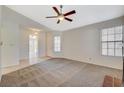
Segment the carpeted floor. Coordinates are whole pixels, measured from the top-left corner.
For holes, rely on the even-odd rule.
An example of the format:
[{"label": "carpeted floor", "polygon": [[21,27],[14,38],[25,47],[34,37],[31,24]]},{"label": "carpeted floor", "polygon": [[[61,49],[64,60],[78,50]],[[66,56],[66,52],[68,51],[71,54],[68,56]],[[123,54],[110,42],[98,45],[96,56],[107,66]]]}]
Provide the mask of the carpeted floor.
[{"label": "carpeted floor", "polygon": [[99,66],[89,64],[76,61],[69,60],[65,59],[55,58],[56,59],[51,59],[25,68],[2,76],[2,79],[0,85],[2,87],[98,87],[102,86],[105,74],[106,75],[110,75],[118,78],[121,79],[122,75],[122,71],[120,70],[110,68]]}]

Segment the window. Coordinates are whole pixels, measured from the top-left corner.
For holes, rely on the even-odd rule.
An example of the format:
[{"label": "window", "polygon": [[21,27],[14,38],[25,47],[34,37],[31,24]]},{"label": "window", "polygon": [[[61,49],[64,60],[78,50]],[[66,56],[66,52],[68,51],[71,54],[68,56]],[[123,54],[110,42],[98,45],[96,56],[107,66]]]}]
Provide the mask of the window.
[{"label": "window", "polygon": [[122,56],[122,26],[119,26],[110,28],[104,29],[102,29],[101,37],[102,47],[102,55],[113,56]]},{"label": "window", "polygon": [[54,36],[54,52],[60,52],[61,50],[61,37],[59,36]]}]

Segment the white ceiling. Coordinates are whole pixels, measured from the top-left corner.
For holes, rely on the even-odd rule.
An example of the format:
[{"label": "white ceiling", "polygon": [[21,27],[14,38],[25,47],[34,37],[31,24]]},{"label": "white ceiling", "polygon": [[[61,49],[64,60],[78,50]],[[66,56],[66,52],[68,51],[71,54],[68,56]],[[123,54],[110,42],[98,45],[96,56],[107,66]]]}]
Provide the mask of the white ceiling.
[{"label": "white ceiling", "polygon": [[[58,19],[46,19],[45,17],[47,16],[56,15],[55,11],[51,8],[53,7],[49,5],[10,5],[12,6],[8,5],[10,6],[6,6],[14,10],[19,13],[24,15],[41,24],[44,25],[52,30],[63,31],[79,27],[84,26],[86,25],[95,23],[107,20],[122,16],[124,15],[124,6],[116,6],[118,5],[112,6],[103,6],[101,5],[97,6],[93,5],[95,6],[87,5],[88,6],[84,5],[65,5],[63,8],[63,12],[65,13],[74,9],[75,11],[76,9],[76,14],[69,16],[68,17],[73,19],[73,22],[69,22],[65,20],[59,24],[56,24],[57,20]],[[59,6],[55,6],[58,7],[59,9]]]}]

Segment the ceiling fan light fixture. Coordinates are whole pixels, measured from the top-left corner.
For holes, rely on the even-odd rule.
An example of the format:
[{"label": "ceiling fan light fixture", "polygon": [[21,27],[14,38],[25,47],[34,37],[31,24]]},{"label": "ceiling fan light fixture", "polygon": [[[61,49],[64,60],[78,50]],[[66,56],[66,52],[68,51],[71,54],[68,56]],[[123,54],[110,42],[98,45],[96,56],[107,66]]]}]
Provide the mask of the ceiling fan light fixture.
[{"label": "ceiling fan light fixture", "polygon": [[67,16],[77,13],[76,12],[75,10],[70,11],[66,13],[62,13],[62,9],[63,7],[64,6],[60,5],[60,10],[57,9],[57,7],[52,7],[54,11],[55,11],[57,15],[55,16],[49,16],[45,18],[57,18],[57,24],[58,24],[62,21],[66,20],[70,22],[74,21]]},{"label": "ceiling fan light fixture", "polygon": [[58,19],[61,21],[65,20],[64,19],[64,17],[65,16],[62,15],[58,16]]}]

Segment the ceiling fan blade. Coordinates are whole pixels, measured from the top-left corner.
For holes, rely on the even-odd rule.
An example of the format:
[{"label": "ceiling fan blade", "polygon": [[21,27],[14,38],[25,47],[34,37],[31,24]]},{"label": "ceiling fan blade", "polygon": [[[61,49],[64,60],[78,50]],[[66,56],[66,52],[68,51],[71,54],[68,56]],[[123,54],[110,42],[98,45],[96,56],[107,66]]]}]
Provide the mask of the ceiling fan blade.
[{"label": "ceiling fan blade", "polygon": [[63,15],[65,16],[71,15],[77,12],[74,10],[71,11],[66,13]]},{"label": "ceiling fan blade", "polygon": [[69,18],[65,17],[65,20],[72,22],[73,20]]},{"label": "ceiling fan blade", "polygon": [[58,25],[60,22],[60,20],[58,20],[57,23]]},{"label": "ceiling fan blade", "polygon": [[48,18],[57,18],[59,16],[48,16],[50,17],[45,17]]},{"label": "ceiling fan blade", "polygon": [[60,15],[60,14],[57,8],[55,7],[53,7],[53,8],[58,15]]}]

